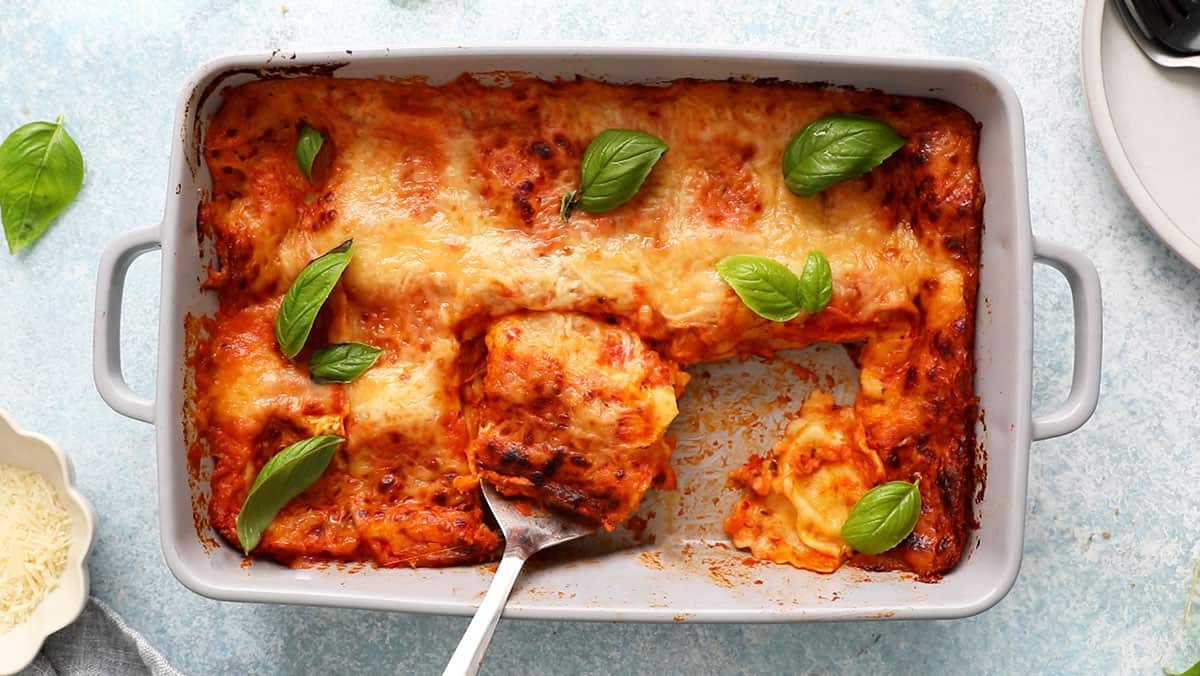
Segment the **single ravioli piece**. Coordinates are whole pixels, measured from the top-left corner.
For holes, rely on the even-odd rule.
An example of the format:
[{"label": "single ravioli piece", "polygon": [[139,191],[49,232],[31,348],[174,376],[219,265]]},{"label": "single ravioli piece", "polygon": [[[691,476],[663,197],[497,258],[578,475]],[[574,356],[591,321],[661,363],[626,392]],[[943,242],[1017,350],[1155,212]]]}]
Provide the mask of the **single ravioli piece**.
[{"label": "single ravioli piece", "polygon": [[677,398],[688,376],[648,347],[636,333],[582,314],[543,312],[508,316],[491,325],[486,335],[487,358],[484,373],[468,385],[467,398],[476,432],[470,448],[480,472],[505,495],[526,497],[579,514],[611,530],[631,516],[650,486],[673,487],[675,478],[668,463],[672,445],[663,435],[678,412]]},{"label": "single ravioli piece", "polygon": [[878,455],[867,446],[863,427],[850,406],[838,407],[827,393],[815,392],[805,401],[798,418],[789,424],[782,439],[774,446],[769,457],[754,456],[731,474],[731,480],[746,492],[724,524],[735,546],[750,550],[755,557],[819,572],[834,572],[853,551],[841,538],[840,531],[852,508],[861,496],[884,479],[884,469]]}]

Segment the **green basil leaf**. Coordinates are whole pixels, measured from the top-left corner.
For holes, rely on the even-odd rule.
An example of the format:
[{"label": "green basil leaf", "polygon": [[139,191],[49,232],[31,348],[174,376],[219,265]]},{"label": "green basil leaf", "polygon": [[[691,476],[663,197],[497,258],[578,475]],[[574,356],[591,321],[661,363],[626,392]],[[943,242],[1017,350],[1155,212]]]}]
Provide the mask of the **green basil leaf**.
[{"label": "green basil leaf", "polygon": [[733,290],[747,307],[756,314],[766,319],[779,322],[787,321],[797,316],[804,305],[800,279],[785,266],[771,259],[749,255],[737,255],[724,258],[717,263],[716,268],[721,277]]},{"label": "green basil leaf", "polygon": [[852,509],[841,530],[841,537],[857,551],[872,555],[879,554],[891,549],[904,540],[913,530],[920,514],[921,500],[918,484],[901,481],[891,481],[875,487],[862,496]]},{"label": "green basil leaf", "polygon": [[1197,662],[1184,672],[1176,673],[1171,672],[1164,668],[1163,672],[1165,676],[1200,676],[1200,662]]},{"label": "green basil leaf", "polygon": [[280,509],[320,478],[330,462],[338,446],[345,440],[337,435],[322,435],[303,440],[286,447],[271,458],[259,472],[244,502],[236,520],[236,532],[240,545],[247,554],[257,546],[263,533]]},{"label": "green basil leaf", "polygon": [[348,342],[332,344],[314,352],[308,361],[311,378],[318,383],[342,383],[351,382],[374,365],[383,350],[363,343]]},{"label": "green basil leaf", "polygon": [[860,177],[881,163],[905,144],[905,140],[885,122],[861,115],[834,114],[813,121],[791,139],[783,155],[782,166],[785,183],[790,191],[801,196],[810,196],[838,183]]},{"label": "green basil leaf", "polygon": [[303,124],[295,149],[295,154],[300,170],[307,180],[311,182],[311,167],[325,140],[320,132],[307,124]]},{"label": "green basil leaf", "polygon": [[24,125],[12,132],[0,145],[0,212],[10,253],[14,254],[28,247],[43,235],[51,223],[74,199],[81,189],[84,173],[83,159],[80,150],[63,126],[61,114],[54,123],[35,122]]},{"label": "green basil leaf", "polygon": [[282,353],[290,359],[300,352],[307,339],[317,315],[352,257],[352,240],[348,240],[336,248],[309,263],[301,272],[286,293],[276,317],[275,335]]},{"label": "green basil leaf", "polygon": [[808,253],[804,267],[800,276],[800,287],[802,294],[804,310],[811,315],[819,312],[826,307],[832,295],[832,274],[830,265],[826,257],[819,250]]},{"label": "green basil leaf", "polygon": [[581,183],[578,193],[565,197],[560,212],[564,219],[569,217],[572,208],[577,207],[589,213],[603,213],[624,204],[634,196],[660,157],[669,149],[661,139],[641,131],[621,129],[608,129],[596,136],[585,151],[581,164]]},{"label": "green basil leaf", "polygon": [[563,196],[560,206],[560,216],[563,221],[568,221],[575,204],[575,200],[577,193],[576,191],[570,191]]}]

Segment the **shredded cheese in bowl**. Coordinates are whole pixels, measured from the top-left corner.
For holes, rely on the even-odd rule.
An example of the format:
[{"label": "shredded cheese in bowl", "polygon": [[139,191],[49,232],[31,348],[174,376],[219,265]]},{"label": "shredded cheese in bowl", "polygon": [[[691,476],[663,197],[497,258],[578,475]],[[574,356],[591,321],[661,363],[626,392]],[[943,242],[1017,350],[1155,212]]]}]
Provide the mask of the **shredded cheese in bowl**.
[{"label": "shredded cheese in bowl", "polygon": [[71,521],[54,488],[48,481],[32,471],[0,463],[0,635],[25,621],[44,598],[56,587],[66,563],[70,540]]}]

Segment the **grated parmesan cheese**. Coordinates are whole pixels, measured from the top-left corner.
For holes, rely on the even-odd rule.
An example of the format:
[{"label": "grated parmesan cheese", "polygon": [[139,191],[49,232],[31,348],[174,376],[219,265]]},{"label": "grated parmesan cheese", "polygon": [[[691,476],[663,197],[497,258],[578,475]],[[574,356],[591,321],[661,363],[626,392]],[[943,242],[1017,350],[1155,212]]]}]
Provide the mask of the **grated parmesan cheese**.
[{"label": "grated parmesan cheese", "polygon": [[0,463],[0,634],[4,633],[29,617],[46,595],[56,587],[65,564],[70,543],[70,517],[60,502],[53,486],[33,471]]}]

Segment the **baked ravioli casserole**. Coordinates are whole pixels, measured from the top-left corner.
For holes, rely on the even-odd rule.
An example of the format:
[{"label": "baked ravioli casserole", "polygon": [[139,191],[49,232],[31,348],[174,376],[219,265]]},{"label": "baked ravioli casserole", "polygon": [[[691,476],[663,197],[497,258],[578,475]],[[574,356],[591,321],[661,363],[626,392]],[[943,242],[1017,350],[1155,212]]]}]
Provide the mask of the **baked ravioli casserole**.
[{"label": "baked ravioli casserole", "polygon": [[[820,85],[679,80],[662,86],[614,85],[583,79],[553,82],[508,75],[501,83],[464,76],[449,83],[325,78],[268,79],[228,89],[204,136],[203,156],[213,184],[199,211],[201,247],[211,252],[205,287],[219,300],[215,314],[191,322],[193,456],[212,459],[209,523],[236,547],[240,514],[268,461],[294,443],[324,434],[342,440],[314,481],[283,502],[248,551],[294,565],[335,560],[390,566],[444,566],[488,561],[500,554],[501,539],[482,506],[478,482],[484,477],[502,492],[569,510],[612,530],[633,515],[646,491],[673,488],[671,423],[691,365],[747,354],[763,355],[820,342],[843,344],[861,371],[857,400],[844,407],[819,390],[806,401],[777,442],[732,471],[727,489],[741,495],[724,524],[732,544],[757,558],[825,572],[842,566],[906,570],[931,579],[957,564],[971,527],[977,417],[972,358],[983,197],[977,161],[978,125],[965,111],[945,102]],[[886,122],[903,143],[874,169],[806,197],[789,190],[779,165],[790,140],[806,125],[836,113]],[[833,288],[823,309],[775,322],[752,311],[716,270],[723,258],[751,254],[799,271],[814,250],[827,258]],[[605,129],[641,130],[668,147],[628,203],[604,211],[570,210],[564,196],[580,188],[580,162],[591,141]],[[854,549],[840,535],[853,507],[873,486],[910,481],[921,498],[914,528],[897,545],[877,555]],[[335,250],[349,261],[289,359],[281,350],[277,324],[286,295],[311,262]],[[344,382],[315,377],[315,351],[349,343],[373,347],[371,367]]]}]

